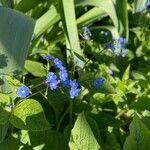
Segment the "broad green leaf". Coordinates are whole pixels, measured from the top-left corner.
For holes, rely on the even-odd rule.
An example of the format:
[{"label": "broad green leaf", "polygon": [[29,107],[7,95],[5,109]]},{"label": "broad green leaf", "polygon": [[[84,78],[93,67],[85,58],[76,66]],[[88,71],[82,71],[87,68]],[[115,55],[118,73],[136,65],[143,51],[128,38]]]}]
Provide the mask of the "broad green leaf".
[{"label": "broad green leaf", "polygon": [[80,48],[78,33],[76,22],[75,11],[74,4],[74,0],[59,0],[59,4],[60,4],[59,6],[61,11],[61,15],[64,28],[67,38],[68,43],[69,41],[69,46],[71,50],[72,54],[74,54],[74,52],[81,56],[83,56],[83,54]]},{"label": "broad green leaf", "polygon": [[42,34],[42,33],[48,29],[53,25],[60,20],[60,17],[55,7],[53,6],[51,6],[49,10],[39,18],[36,22],[34,33],[34,38],[36,38]]},{"label": "broad green leaf", "polygon": [[46,130],[50,128],[50,126],[45,117],[44,112],[40,103],[35,100],[31,99],[27,99],[20,102],[16,106],[12,111],[12,112],[11,116],[10,121],[16,128],[28,130],[35,131]]},{"label": "broad green leaf", "polygon": [[84,113],[80,113],[82,114],[79,114],[75,123],[74,127],[71,132],[70,143],[69,141],[69,146],[71,150],[78,150],[76,149],[82,150],[86,150],[91,149],[95,150],[99,150],[101,149],[100,145],[97,142],[91,129],[85,117]]},{"label": "broad green leaf", "polygon": [[60,150],[60,149],[63,150],[69,150],[67,141],[63,135],[56,131],[50,130],[45,130],[47,131],[33,132],[29,132],[30,141],[33,148],[33,150]]},{"label": "broad green leaf", "polygon": [[9,121],[10,113],[11,109],[9,108],[10,102],[10,97],[1,93],[0,94],[0,124],[4,125],[5,124]]},{"label": "broad green leaf", "polygon": [[[0,57],[1,61],[0,66],[0,71],[1,77],[3,80],[3,75],[8,74],[10,75],[13,74],[17,76],[19,75],[23,67],[27,54],[27,52],[30,42],[33,31],[34,25],[34,21],[30,18],[14,10],[7,8],[0,7],[0,35],[4,35],[2,36],[0,36]],[[6,85],[6,81],[3,81],[3,83],[1,87],[1,91],[6,92],[10,92],[10,91],[7,84]]]},{"label": "broad green leaf", "polygon": [[137,13],[143,11],[143,10],[145,7],[146,1],[148,0],[134,0],[134,12]]},{"label": "broad green leaf", "polygon": [[108,132],[107,134],[105,143],[103,149],[106,150],[121,150],[121,147],[117,140],[117,139],[114,133],[110,133]]},{"label": "broad green leaf", "polygon": [[147,96],[142,96],[140,97],[135,101],[131,103],[131,107],[135,109],[134,110],[140,111],[149,110],[150,112],[150,98]]},{"label": "broad green leaf", "polygon": [[149,143],[150,136],[150,132],[147,128],[142,122],[138,116],[139,115],[135,114],[133,120],[130,125],[130,134],[127,138],[125,142],[123,150],[148,150],[150,146],[150,141]]},{"label": "broad green leaf", "polygon": [[[31,142],[30,141],[29,137],[28,132],[24,130],[21,130],[21,131],[11,134],[11,136],[7,137],[0,145],[0,150],[21,150],[19,149],[28,150],[33,150],[31,146],[30,146],[27,144]],[[29,149],[24,149],[27,147]]]},{"label": "broad green leaf", "polygon": [[46,75],[46,70],[44,68],[43,64],[39,62],[28,60],[25,61],[25,66],[24,66],[27,71],[29,72],[33,75],[37,77],[42,77]]},{"label": "broad green leaf", "polygon": [[83,1],[79,0],[75,0],[75,5],[78,6],[94,6],[98,7],[103,10],[109,15],[113,22],[116,28],[118,29],[119,25],[118,27],[118,21],[116,12],[115,7],[112,1],[113,0],[106,0],[108,1],[104,0],[81,0]]},{"label": "broad green leaf", "polygon": [[[9,123],[7,123],[3,125],[0,125],[0,143],[4,140],[7,134],[7,132],[9,128]],[[1,147],[1,146],[0,145],[0,147]]]},{"label": "broad green leaf", "polygon": [[119,23],[119,29],[118,27],[119,31],[120,35],[121,35],[125,36],[128,41],[128,35],[129,37],[128,33],[129,35],[128,22],[128,16],[127,3],[128,5],[127,0],[116,0],[116,10]]}]

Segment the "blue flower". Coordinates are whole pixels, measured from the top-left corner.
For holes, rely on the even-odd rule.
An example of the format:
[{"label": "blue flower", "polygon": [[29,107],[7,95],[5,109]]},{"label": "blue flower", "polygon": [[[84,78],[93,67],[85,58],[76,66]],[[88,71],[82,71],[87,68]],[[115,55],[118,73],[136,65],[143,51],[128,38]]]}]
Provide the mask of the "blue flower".
[{"label": "blue flower", "polygon": [[45,61],[52,60],[54,59],[54,57],[50,55],[47,55],[43,56],[43,59],[47,60]]},{"label": "blue flower", "polygon": [[18,88],[16,92],[17,95],[21,98],[26,98],[29,94],[29,88],[26,86],[22,86],[18,87]]},{"label": "blue flower", "polygon": [[121,53],[122,57],[124,57],[126,56],[126,50],[127,49],[123,48],[121,50],[122,55]]},{"label": "blue flower", "polygon": [[104,48],[107,49],[111,48],[111,42],[108,42],[104,44]]},{"label": "blue flower", "polygon": [[52,72],[48,72],[47,77],[46,75],[46,80],[47,82],[51,82],[51,80],[54,80],[58,77]]},{"label": "blue flower", "polygon": [[76,80],[74,79],[75,80],[70,80],[70,84],[71,88],[77,88],[78,86],[78,84]]},{"label": "blue flower", "polygon": [[67,79],[63,81],[61,81],[63,87],[68,87],[69,85],[69,80]]},{"label": "blue flower", "polygon": [[59,82],[55,79],[52,79],[49,84],[51,90],[52,90],[56,89]]},{"label": "blue flower", "polygon": [[113,43],[114,43],[111,48],[114,54],[114,55],[118,55],[119,50],[121,50],[122,56],[123,57],[125,57],[126,52],[125,54],[126,39],[123,37],[121,37],[117,39],[114,39]]},{"label": "blue flower", "polygon": [[83,30],[83,38],[86,40],[90,40],[90,38],[92,35],[88,27],[84,27],[82,28]]},{"label": "blue flower", "polygon": [[59,77],[61,81],[65,81],[67,79],[68,75],[67,71],[64,69],[65,70],[60,70],[58,74],[59,74]]},{"label": "blue flower", "polygon": [[150,7],[150,0],[147,0],[145,8],[146,7],[148,10]]},{"label": "blue flower", "polygon": [[72,99],[78,96],[79,92],[79,89],[75,88],[71,88],[70,93],[70,98]]},{"label": "blue flower", "polygon": [[55,66],[58,68],[64,67],[62,65],[62,61],[61,61],[57,58],[55,58],[54,61]]},{"label": "blue flower", "polygon": [[103,84],[105,80],[101,77],[100,77],[96,79],[95,79],[93,84],[94,84],[95,89],[96,88],[100,88],[98,87]]}]

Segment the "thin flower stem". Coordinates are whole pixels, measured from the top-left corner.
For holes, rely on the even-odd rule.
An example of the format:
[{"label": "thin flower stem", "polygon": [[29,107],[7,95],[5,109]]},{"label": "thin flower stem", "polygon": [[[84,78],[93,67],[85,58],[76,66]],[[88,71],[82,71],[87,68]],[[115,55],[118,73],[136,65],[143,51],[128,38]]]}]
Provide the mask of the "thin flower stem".
[{"label": "thin flower stem", "polygon": [[59,131],[60,126],[65,116],[69,111],[69,109],[70,105],[62,115],[58,123],[57,127],[57,131]]},{"label": "thin flower stem", "polygon": [[73,101],[71,99],[70,101],[69,114],[70,125],[72,128],[72,113]]},{"label": "thin flower stem", "polygon": [[30,88],[31,90],[36,88],[44,84],[47,84],[44,82],[41,83],[36,85]]}]

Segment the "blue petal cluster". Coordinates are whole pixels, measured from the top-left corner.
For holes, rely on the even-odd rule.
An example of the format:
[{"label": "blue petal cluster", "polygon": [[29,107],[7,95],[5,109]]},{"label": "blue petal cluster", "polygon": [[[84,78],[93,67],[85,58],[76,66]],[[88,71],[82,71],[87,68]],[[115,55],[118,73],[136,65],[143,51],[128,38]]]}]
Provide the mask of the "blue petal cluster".
[{"label": "blue petal cluster", "polygon": [[78,85],[77,81],[74,79],[75,80],[70,80],[70,88],[71,86],[70,93],[70,98],[72,99],[78,96],[79,92]]},{"label": "blue petal cluster", "polygon": [[126,48],[125,50],[126,43],[126,39],[123,37],[121,37],[117,39],[114,39],[114,46],[113,44],[112,49],[115,55],[119,54],[118,53],[119,48],[121,51],[122,58],[123,57],[127,56],[126,55]]},{"label": "blue petal cluster", "polygon": [[43,55],[43,59],[47,60],[45,61],[53,60],[55,58],[53,56],[49,55],[45,55],[44,57]]},{"label": "blue petal cluster", "polygon": [[58,77],[52,72],[48,72],[47,76],[46,77],[46,82],[48,82],[51,90],[53,90],[57,88],[58,82],[56,79]]},{"label": "blue petal cluster", "polygon": [[127,44],[125,37],[121,37],[117,39],[113,39],[113,42],[112,43],[110,42],[105,43],[104,46],[105,49],[110,49],[108,48],[112,49],[113,52],[115,56],[118,55],[119,51],[121,52],[121,56],[124,57],[126,56],[126,47],[125,49],[126,45],[126,42]]},{"label": "blue petal cluster", "polygon": [[62,66],[62,61],[61,61],[57,58],[55,58],[54,61],[55,66],[59,69],[64,66]]},{"label": "blue petal cluster", "polygon": [[66,69],[63,65],[62,61],[57,58],[55,58],[49,55],[45,55],[47,56],[43,56],[44,59],[48,61],[48,60],[52,60],[52,63],[53,61],[55,67],[58,69],[59,69],[58,76],[57,78],[57,75],[53,72],[48,72],[46,76],[46,83],[48,83],[50,87],[51,90],[53,90],[57,88],[59,83],[61,82],[62,86],[65,87],[69,87],[70,84],[70,98],[72,98],[72,99],[78,96],[79,92],[78,86],[79,86],[76,80],[69,80],[68,78],[68,74]]},{"label": "blue petal cluster", "polygon": [[22,86],[18,87],[18,88],[16,92],[17,95],[21,98],[26,98],[29,94],[29,88],[26,86]]},{"label": "blue petal cluster", "polygon": [[59,77],[61,81],[65,81],[68,77],[68,74],[66,69],[62,69],[64,70],[60,70],[59,73]]},{"label": "blue petal cluster", "polygon": [[82,28],[83,30],[83,38],[88,41],[89,40],[90,40],[92,35],[91,32],[88,27],[84,27]]},{"label": "blue petal cluster", "polygon": [[98,78],[93,81],[93,83],[95,88],[99,88],[99,86],[103,84],[105,80],[101,77]]}]

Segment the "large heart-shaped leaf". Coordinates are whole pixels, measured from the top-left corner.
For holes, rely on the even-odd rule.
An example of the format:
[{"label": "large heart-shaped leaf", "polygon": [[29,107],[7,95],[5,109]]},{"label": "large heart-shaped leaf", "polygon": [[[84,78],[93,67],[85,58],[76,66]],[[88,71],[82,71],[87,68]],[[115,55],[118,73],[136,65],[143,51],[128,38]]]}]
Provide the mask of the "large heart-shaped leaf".
[{"label": "large heart-shaped leaf", "polygon": [[40,103],[35,100],[31,99],[27,99],[20,102],[16,106],[12,111],[11,118],[10,117],[10,122],[16,127],[20,129],[22,129],[34,131],[46,130],[50,128],[50,126],[45,117],[44,112]]}]

